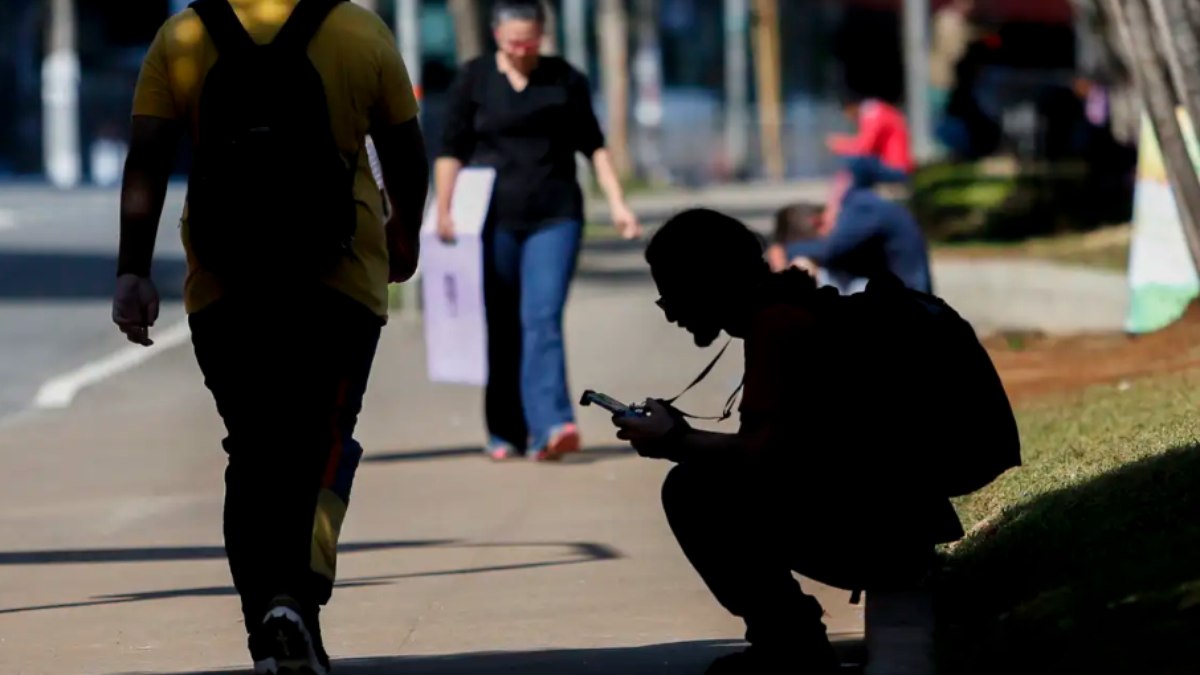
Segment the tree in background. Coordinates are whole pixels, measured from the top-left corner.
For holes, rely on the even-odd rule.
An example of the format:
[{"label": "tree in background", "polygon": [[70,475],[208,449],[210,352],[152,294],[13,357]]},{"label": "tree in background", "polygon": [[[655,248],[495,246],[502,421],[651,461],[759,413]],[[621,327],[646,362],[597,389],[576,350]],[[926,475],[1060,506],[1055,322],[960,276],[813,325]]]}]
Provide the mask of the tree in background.
[{"label": "tree in background", "polygon": [[760,121],[760,139],[768,178],[778,181],[784,178],[786,170],[782,137],[782,108],[781,51],[778,0],[755,0],[753,7],[753,52],[759,92],[758,101]]},{"label": "tree in background", "polygon": [[629,109],[630,89],[629,66],[629,16],[623,0],[598,0],[597,7],[598,14],[596,23],[601,55],[601,76],[607,110],[607,142],[619,175],[625,180],[633,173],[633,164],[629,146]]},{"label": "tree in background", "polygon": [[480,9],[478,0],[448,0],[448,9],[451,16],[455,34],[457,56],[460,63],[465,62],[481,55],[484,49],[484,42]]},{"label": "tree in background", "polygon": [[1200,120],[1200,50],[1194,33],[1200,26],[1200,3],[1196,0],[1078,0],[1075,4],[1091,18],[1093,28],[1102,37],[1110,56],[1109,68],[1116,81],[1132,86],[1139,96],[1158,142],[1194,264],[1200,265],[1200,178],[1186,146],[1184,128],[1178,111],[1185,110],[1191,120]]},{"label": "tree in background", "polygon": [[558,29],[559,19],[557,9],[554,3],[550,0],[540,0],[545,14],[544,34],[540,51],[545,55],[559,55],[560,49],[558,38]]}]

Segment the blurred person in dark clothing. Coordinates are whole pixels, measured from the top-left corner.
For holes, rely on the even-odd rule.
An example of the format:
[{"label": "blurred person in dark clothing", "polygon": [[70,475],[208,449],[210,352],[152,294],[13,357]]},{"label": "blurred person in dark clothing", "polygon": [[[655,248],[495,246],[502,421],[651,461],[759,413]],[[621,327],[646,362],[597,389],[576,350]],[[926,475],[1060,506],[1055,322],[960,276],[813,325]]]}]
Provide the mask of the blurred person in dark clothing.
[{"label": "blurred person in dark clothing", "polygon": [[450,92],[441,152],[435,166],[439,237],[451,243],[456,235],[451,210],[456,177],[464,165],[495,167],[497,176],[484,235],[485,301],[487,316],[489,370],[486,391],[487,455],[496,461],[523,456],[538,460],[555,460],[582,447],[568,388],[562,318],[583,237],[584,200],[576,178],[576,157],[579,152],[591,159],[599,183],[608,198],[615,227],[624,238],[640,237],[641,227],[625,201],[614,164],[592,107],[588,78],[560,57],[539,55],[545,20],[540,0],[497,0],[493,7],[493,25],[498,50],[464,64]]},{"label": "blurred person in dark clothing", "polygon": [[972,42],[963,56],[955,67],[955,83],[950,93],[944,111],[935,126],[935,134],[940,142],[959,160],[973,160],[990,155],[998,148],[1001,140],[1001,128],[999,123],[988,115],[979,102],[975,90],[986,61],[999,38],[986,36]]}]

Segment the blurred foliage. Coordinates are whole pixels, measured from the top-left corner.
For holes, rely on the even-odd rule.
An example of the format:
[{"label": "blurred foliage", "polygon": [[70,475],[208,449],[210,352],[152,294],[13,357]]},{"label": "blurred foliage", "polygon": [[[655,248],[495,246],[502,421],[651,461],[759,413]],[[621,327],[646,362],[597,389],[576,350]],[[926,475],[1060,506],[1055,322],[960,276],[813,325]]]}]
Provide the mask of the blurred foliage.
[{"label": "blurred foliage", "polygon": [[932,241],[1017,241],[1036,237],[1092,230],[1105,225],[1130,222],[1132,212],[1132,177],[1104,175],[1083,161],[1036,162],[993,158],[977,162],[932,164],[920,169],[914,176],[908,204]]}]

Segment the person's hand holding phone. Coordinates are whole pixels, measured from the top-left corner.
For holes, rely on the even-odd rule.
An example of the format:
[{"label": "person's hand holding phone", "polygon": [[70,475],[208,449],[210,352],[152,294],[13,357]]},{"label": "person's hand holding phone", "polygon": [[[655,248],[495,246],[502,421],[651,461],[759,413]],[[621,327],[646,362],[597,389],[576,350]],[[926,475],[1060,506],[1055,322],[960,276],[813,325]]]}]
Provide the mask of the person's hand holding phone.
[{"label": "person's hand holding phone", "polygon": [[617,438],[628,441],[641,456],[658,459],[673,459],[680,449],[663,442],[676,432],[677,425],[684,424],[670,408],[660,401],[651,398],[640,409],[642,414],[634,416],[626,415],[614,415],[613,422],[618,428]]}]

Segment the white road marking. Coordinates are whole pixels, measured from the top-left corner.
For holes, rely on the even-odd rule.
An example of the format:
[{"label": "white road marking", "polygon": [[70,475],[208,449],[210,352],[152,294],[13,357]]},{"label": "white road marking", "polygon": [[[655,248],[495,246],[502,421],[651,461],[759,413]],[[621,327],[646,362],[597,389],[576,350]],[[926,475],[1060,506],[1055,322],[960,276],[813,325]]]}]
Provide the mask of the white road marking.
[{"label": "white road marking", "polygon": [[105,379],[140,365],[159,353],[185,343],[191,334],[187,321],[183,320],[158,332],[151,330],[152,347],[143,347],[132,344],[105,357],[87,364],[73,371],[54,378],[43,384],[35,397],[34,406],[41,409],[58,409],[68,407],[80,391]]}]

